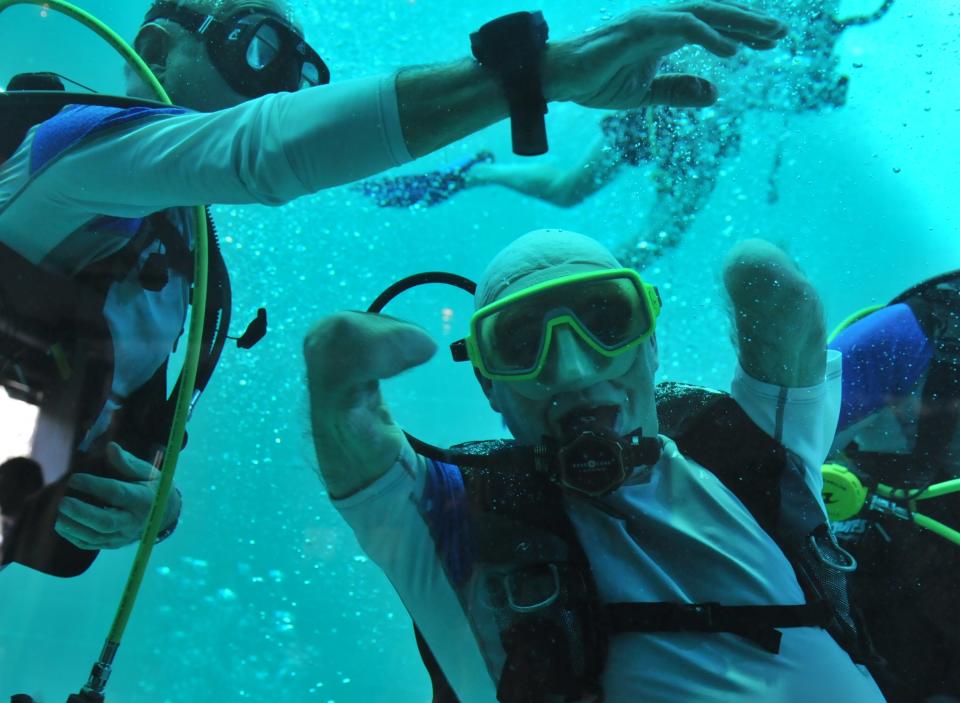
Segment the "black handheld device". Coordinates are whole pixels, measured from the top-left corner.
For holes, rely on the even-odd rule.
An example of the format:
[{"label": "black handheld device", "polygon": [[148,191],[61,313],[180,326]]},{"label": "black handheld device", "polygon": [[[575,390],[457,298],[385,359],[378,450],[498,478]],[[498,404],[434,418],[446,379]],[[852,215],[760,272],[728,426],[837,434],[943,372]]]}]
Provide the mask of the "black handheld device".
[{"label": "black handheld device", "polygon": [[547,112],[547,104],[543,94],[541,79],[541,64],[548,36],[548,25],[540,11],[512,13],[488,22],[470,36],[473,55],[482,66],[496,74],[504,90],[510,109],[513,152],[519,155],[537,155],[545,153],[548,149],[544,117]]}]

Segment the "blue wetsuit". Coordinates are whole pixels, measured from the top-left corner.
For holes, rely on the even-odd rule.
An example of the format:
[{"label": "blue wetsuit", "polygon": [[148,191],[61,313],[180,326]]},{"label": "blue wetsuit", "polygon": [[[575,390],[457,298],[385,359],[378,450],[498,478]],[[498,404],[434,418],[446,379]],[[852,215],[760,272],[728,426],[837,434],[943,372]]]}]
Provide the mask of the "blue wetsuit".
[{"label": "blue wetsuit", "polygon": [[908,395],[926,371],[933,356],[932,346],[909,306],[903,303],[879,309],[841,331],[827,346],[842,353],[843,361],[842,403],[838,430],[842,430],[885,407],[894,399]]}]

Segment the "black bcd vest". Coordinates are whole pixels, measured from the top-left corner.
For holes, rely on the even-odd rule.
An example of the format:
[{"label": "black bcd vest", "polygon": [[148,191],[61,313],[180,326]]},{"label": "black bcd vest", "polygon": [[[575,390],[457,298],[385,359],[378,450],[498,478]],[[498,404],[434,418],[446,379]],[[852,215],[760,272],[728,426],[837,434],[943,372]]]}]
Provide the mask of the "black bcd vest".
[{"label": "black bcd vest", "polygon": [[[113,375],[113,343],[103,310],[107,293],[112,284],[136,272],[145,290],[160,290],[173,270],[193,279],[193,260],[180,232],[162,211],[149,216],[124,248],[71,276],[52,272],[33,264],[6,245],[0,244],[0,381],[11,396],[46,407],[68,393],[74,400],[62,403],[75,427],[74,435],[79,442],[110,394]],[[17,76],[6,92],[0,92],[0,165],[13,154],[32,126],[51,118],[68,104],[92,104],[119,107],[168,107],[159,103],[117,96],[65,92],[62,83],[47,74]],[[6,550],[4,558],[57,576],[72,576],[84,572],[98,552],[78,549],[54,532],[58,503],[64,492],[65,477],[28,501],[13,533],[6,536],[16,548]],[[157,447],[165,444],[172,419],[176,392],[166,396],[166,363],[146,383],[124,402],[105,438],[120,442],[127,450],[149,461]],[[225,343],[230,322],[231,290],[215,227],[208,210],[209,279],[205,321],[196,387],[201,392],[211,377]],[[103,472],[106,461],[95,450],[85,457],[75,454],[70,471]],[[150,255],[141,263],[143,253],[159,241],[159,253]]]},{"label": "black bcd vest", "polygon": [[[793,606],[726,606],[716,603],[599,603],[589,562],[565,511],[560,487],[521,467],[508,473],[460,466],[466,491],[472,544],[478,559],[516,565],[513,580],[505,581],[515,600],[526,597],[530,604],[547,603],[543,608],[504,618],[500,639],[507,656],[497,688],[500,703],[531,703],[576,699],[589,694],[602,695],[601,683],[609,635],[623,632],[660,631],[730,632],[741,636],[768,652],[779,652],[780,627],[823,626],[857,662],[872,661],[873,656],[850,607],[846,582],[849,556],[836,545],[818,501],[805,484],[802,465],[755,424],[728,394],[668,381],[656,387],[656,401],[661,433],[674,439],[682,454],[709,469],[741,501],[789,559],[806,596],[806,604]],[[414,628],[418,647],[433,682],[433,703],[454,703],[458,700],[420,632]],[[500,441],[460,444],[455,451],[482,454],[509,443]]]}]

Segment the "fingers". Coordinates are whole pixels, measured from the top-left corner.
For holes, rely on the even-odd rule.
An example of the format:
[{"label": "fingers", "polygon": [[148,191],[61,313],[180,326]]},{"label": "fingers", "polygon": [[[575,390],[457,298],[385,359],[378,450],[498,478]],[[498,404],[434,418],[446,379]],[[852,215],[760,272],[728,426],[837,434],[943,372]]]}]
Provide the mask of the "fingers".
[{"label": "fingers", "polygon": [[61,501],[59,514],[55,526],[57,533],[80,548],[90,550],[121,547],[139,540],[143,525],[131,512],[116,508],[100,508],[71,497],[66,497]]},{"label": "fingers", "polygon": [[108,463],[116,472],[118,476],[131,481],[145,481],[158,479],[160,472],[151,464],[122,449],[117,443],[111,442],[108,446],[106,452]]},{"label": "fingers", "polygon": [[757,40],[776,41],[787,35],[787,26],[775,18],[743,4],[728,2],[696,2],[678,5],[677,10],[690,13],[717,31],[729,36],[752,38]]},{"label": "fingers", "polygon": [[73,474],[67,483],[67,490],[82,494],[84,499],[68,495],[61,501],[55,529],[64,538],[83,549],[115,548],[135,542],[140,538],[157,492],[160,472],[150,464],[125,451],[115,443],[109,443],[106,452],[108,463],[121,478],[111,478],[83,473]]},{"label": "fingers", "polygon": [[702,2],[683,4],[670,8],[676,15],[674,31],[686,43],[699,45],[718,56],[727,57],[734,55],[741,44],[754,49],[764,50],[773,48],[787,33],[786,25],[767,15],[753,11],[745,6],[731,3]]},{"label": "fingers", "polygon": [[721,31],[720,34],[725,37],[740,44],[747,46],[755,50],[769,50],[775,48],[778,43],[777,39],[760,38],[745,34],[725,31]]},{"label": "fingers", "polygon": [[[694,14],[681,13],[676,16],[676,24],[674,29],[678,39],[682,39],[682,44],[695,44],[701,46],[715,55],[723,57],[730,57],[736,54],[738,49],[738,44],[734,41],[725,37],[708,23],[700,19]],[[671,47],[670,52],[680,47]]]},{"label": "fingers", "polygon": [[429,360],[436,351],[436,345],[426,332],[414,325],[385,315],[353,312],[344,312],[322,319],[308,334],[303,345],[310,382],[331,390],[338,389],[348,390],[377,380],[389,378]]},{"label": "fingers", "polygon": [[90,497],[96,502],[109,506],[124,509],[132,509],[150,505],[155,491],[155,484],[114,479],[90,474],[79,473],[72,475],[67,484],[69,490],[78,492]]},{"label": "fingers", "polygon": [[648,94],[648,99],[650,104],[678,107],[703,107],[711,105],[717,100],[718,92],[715,86],[709,81],[697,76],[686,74],[665,74],[653,79]]}]

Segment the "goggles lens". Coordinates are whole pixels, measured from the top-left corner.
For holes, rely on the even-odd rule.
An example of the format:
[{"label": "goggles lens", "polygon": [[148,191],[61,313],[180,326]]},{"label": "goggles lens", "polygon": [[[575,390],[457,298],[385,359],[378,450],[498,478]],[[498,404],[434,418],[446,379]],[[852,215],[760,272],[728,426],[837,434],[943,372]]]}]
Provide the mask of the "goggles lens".
[{"label": "goggles lens", "polygon": [[322,60],[297,32],[274,18],[252,15],[240,20],[234,30],[227,35],[227,42],[238,42],[246,47],[244,57],[247,70],[223,67],[225,76],[237,91],[250,96],[255,96],[277,91],[295,91],[305,88],[328,83],[330,79],[329,70]]},{"label": "goggles lens", "polygon": [[300,88],[315,86],[328,82],[329,77],[322,80],[320,74],[320,70],[317,65],[310,63],[304,63],[301,71],[300,82]]},{"label": "goggles lens", "polygon": [[246,57],[247,65],[251,68],[258,71],[268,67],[279,57],[281,44],[279,34],[273,26],[264,23],[259,27],[247,46]]},{"label": "goggles lens", "polygon": [[607,357],[616,356],[639,344],[653,333],[660,301],[655,288],[646,284],[630,268],[589,273],[549,282],[517,293],[478,310],[472,318],[468,350],[471,359],[483,375],[495,379],[533,378],[540,373],[547,358],[554,328],[565,323],[596,351]]}]

